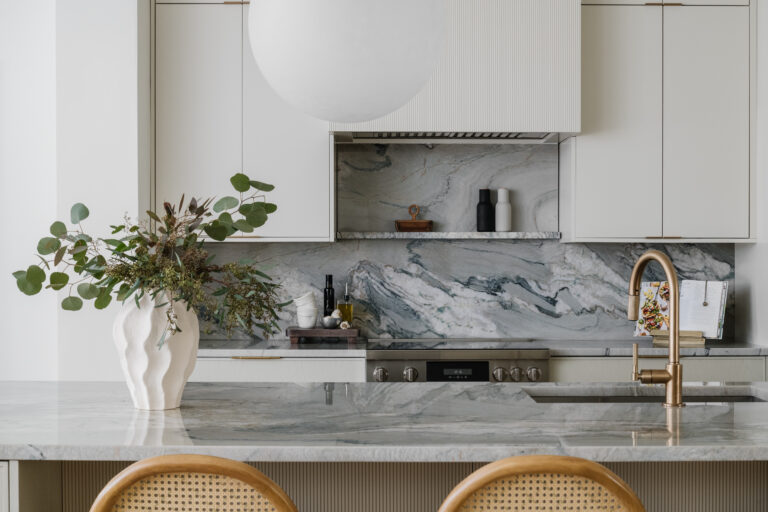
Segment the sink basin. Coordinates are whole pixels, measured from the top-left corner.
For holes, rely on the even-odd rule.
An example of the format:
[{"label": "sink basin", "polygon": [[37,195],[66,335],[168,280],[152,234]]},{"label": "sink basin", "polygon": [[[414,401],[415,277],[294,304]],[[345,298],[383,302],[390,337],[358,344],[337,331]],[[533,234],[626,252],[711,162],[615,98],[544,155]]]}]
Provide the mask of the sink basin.
[{"label": "sink basin", "polygon": [[[552,395],[541,395],[535,396],[531,395],[531,398],[538,403],[662,403],[664,400],[664,396],[631,396],[609,395],[562,396]],[[753,395],[701,395],[687,396],[683,395],[683,401],[687,403],[723,403],[746,402],[765,402],[766,400]]]},{"label": "sink basin", "polygon": [[[651,387],[639,385],[590,385],[539,387],[524,389],[536,403],[635,403],[639,404],[650,403],[664,403],[664,390],[663,386]],[[738,384],[729,384],[717,386],[690,385],[684,387],[682,395],[684,403],[733,403],[766,402],[768,397],[763,392],[756,392],[750,385]]]}]

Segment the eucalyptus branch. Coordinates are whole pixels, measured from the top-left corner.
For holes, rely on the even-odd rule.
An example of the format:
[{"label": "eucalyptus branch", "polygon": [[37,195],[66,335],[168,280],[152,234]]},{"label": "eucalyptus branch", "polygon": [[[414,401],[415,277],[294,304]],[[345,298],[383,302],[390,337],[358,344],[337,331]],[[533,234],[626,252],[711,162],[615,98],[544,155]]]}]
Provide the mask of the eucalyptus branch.
[{"label": "eucalyptus branch", "polygon": [[201,201],[192,197],[185,207],[183,195],[177,206],[166,202],[161,212],[147,211],[149,220],[133,221],[126,216],[121,223],[112,226],[112,238],[97,238],[88,236],[81,222],[90,216],[87,207],[80,203],[73,205],[70,213],[72,226],[68,228],[62,221],[55,221],[50,228],[50,234],[38,242],[37,255],[50,274],[38,263],[13,273],[20,290],[29,295],[37,294],[47,282],[46,288],[61,290],[67,286],[68,295],[62,302],[62,309],[75,311],[82,308],[84,300],[93,300],[96,309],[105,309],[113,299],[120,301],[137,300],[147,294],[154,300],[164,291],[169,298],[169,304],[158,305],[168,308],[169,329],[179,329],[173,321],[173,301],[180,301],[193,308],[203,319],[217,322],[229,333],[237,327],[252,334],[258,328],[266,338],[272,333],[281,307],[277,299],[278,285],[260,280],[256,275],[270,279],[252,264],[242,263],[214,264],[204,245],[204,239],[223,240],[240,232],[249,233],[263,225],[278,206],[267,202],[265,193],[275,189],[272,185],[253,180],[243,174],[237,174],[229,180],[240,198],[229,196]]}]

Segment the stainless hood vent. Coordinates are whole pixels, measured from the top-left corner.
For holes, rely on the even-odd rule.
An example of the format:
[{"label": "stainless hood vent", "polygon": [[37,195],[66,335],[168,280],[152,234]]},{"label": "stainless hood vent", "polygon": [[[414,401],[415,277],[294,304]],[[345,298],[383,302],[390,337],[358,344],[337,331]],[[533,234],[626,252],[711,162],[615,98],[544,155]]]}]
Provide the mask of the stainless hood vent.
[{"label": "stainless hood vent", "polygon": [[390,143],[419,144],[438,144],[442,143],[463,144],[558,144],[559,134],[555,132],[397,132],[392,131],[388,132],[335,132],[335,143],[350,143],[369,144],[373,143],[386,144]]}]

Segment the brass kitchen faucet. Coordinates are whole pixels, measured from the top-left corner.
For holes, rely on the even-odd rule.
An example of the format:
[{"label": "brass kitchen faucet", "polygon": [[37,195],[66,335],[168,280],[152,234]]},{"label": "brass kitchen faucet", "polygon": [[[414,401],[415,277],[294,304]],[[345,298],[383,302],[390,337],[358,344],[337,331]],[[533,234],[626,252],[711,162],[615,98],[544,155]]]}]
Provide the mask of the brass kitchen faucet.
[{"label": "brass kitchen faucet", "polygon": [[682,366],[679,361],[679,290],[677,274],[669,256],[657,250],[649,250],[640,256],[633,269],[629,284],[629,295],[627,316],[629,320],[637,321],[640,301],[641,277],[648,263],[653,260],[657,261],[662,267],[666,275],[666,279],[669,285],[669,361],[664,370],[649,369],[639,370],[638,344],[633,344],[633,365],[632,380],[638,380],[643,383],[664,383],[666,387],[665,407],[681,407],[685,405],[682,400]]}]

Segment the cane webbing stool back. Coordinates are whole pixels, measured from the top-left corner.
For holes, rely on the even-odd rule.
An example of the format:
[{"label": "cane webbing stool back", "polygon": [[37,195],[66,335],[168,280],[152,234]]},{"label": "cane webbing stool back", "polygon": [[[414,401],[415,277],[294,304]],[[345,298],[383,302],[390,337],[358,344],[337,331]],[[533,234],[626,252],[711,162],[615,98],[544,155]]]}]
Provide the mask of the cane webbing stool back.
[{"label": "cane webbing stool back", "polygon": [[92,512],[297,512],[296,506],[284,491],[265,475],[247,464],[217,457],[194,455],[169,455],[150,458],[132,464],[112,479],[99,494],[91,508]]},{"label": "cane webbing stool back", "polygon": [[645,512],[643,505],[629,486],[610,470],[601,465],[584,459],[560,456],[539,456],[533,455],[507,458],[484,466],[471,474],[453,489],[440,508],[440,512]]}]

